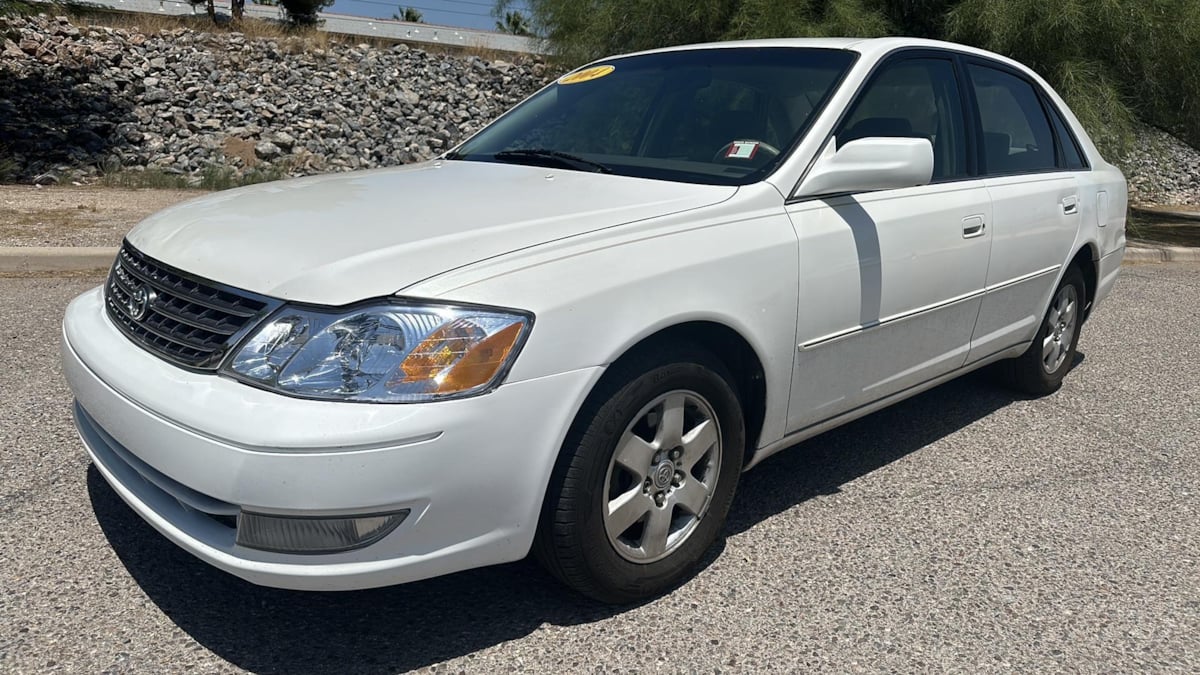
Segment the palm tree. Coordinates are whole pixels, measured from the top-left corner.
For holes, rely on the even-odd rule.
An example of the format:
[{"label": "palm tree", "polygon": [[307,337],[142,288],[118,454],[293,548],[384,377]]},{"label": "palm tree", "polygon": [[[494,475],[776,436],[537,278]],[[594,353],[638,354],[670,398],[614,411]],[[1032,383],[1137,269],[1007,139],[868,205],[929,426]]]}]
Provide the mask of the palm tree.
[{"label": "palm tree", "polygon": [[501,32],[522,36],[530,36],[533,34],[527,17],[519,11],[507,11],[501,20],[496,21],[496,29]]},{"label": "palm tree", "polygon": [[403,21],[413,23],[423,23],[423,14],[414,7],[400,6],[401,13],[394,13],[392,17],[395,20]]}]

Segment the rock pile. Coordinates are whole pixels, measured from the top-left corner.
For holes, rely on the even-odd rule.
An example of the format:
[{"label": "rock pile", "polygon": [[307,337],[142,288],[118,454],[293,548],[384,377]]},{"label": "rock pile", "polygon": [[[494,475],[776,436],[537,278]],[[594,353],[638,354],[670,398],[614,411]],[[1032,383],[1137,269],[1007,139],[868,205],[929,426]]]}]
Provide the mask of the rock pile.
[{"label": "rock pile", "polygon": [[1200,151],[1157,129],[1143,128],[1137,132],[1134,149],[1120,162],[1129,182],[1130,202],[1177,205],[1200,205]]},{"label": "rock pile", "polygon": [[518,63],[461,55],[435,54],[401,44],[386,49],[331,39],[323,46],[301,38],[251,39],[239,33],[206,33],[184,28],[154,33],[73,24],[67,17],[0,18],[0,178],[28,182],[84,180],[100,171],[144,167],[195,177],[214,168],[239,174],[257,170],[296,175],[395,165],[429,158],[447,148],[541,86],[551,74],[545,63],[531,58]]},{"label": "rock pile", "polygon": [[[333,40],[322,46],[302,38],[252,39],[237,33],[206,33],[184,28],[153,33],[73,24],[67,17],[0,18],[0,181],[51,182],[87,179],[104,170],[151,168],[184,175],[197,182],[206,171],[225,171],[234,177],[257,171],[271,177],[388,166],[427,159],[460,140],[541,86],[552,74],[544,62],[531,58],[515,63],[469,56],[430,53],[400,44],[387,49]],[[1139,132],[1134,150],[1120,162],[1130,181],[1132,203],[1200,204],[1200,152],[1163,132],[1147,128]]]}]

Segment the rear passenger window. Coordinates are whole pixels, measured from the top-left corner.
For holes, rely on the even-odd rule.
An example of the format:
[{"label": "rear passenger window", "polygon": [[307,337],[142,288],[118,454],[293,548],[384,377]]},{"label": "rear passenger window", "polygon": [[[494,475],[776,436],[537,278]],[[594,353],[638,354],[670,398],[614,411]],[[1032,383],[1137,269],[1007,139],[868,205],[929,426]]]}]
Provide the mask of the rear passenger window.
[{"label": "rear passenger window", "polygon": [[1049,102],[1045,101],[1047,109],[1050,113],[1056,136],[1058,137],[1062,152],[1058,162],[1058,167],[1070,170],[1080,170],[1088,168],[1082,157],[1082,154],[1073,136],[1069,131],[1065,122],[1060,113]]},{"label": "rear passenger window", "polygon": [[1025,80],[1003,71],[971,63],[968,67],[977,102],[982,131],[982,145],[983,171],[989,175],[997,175],[1052,170],[1057,168],[1054,140],[1050,123],[1033,86]]},{"label": "rear passenger window", "polygon": [[835,136],[839,147],[853,140],[869,137],[908,137],[929,139],[933,147],[934,157],[933,180],[967,176],[965,129],[960,96],[952,61],[933,58],[914,58],[885,65],[866,87]]}]

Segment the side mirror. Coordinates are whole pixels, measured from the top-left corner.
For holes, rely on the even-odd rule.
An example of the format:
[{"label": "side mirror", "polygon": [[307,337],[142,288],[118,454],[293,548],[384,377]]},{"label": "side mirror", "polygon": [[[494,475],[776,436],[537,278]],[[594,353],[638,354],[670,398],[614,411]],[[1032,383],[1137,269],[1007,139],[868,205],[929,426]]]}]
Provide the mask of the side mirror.
[{"label": "side mirror", "polygon": [[934,160],[932,146],[929,140],[920,138],[869,137],[851,141],[836,149],[836,139],[828,144],[796,191],[794,197],[815,197],[825,195],[902,188],[928,184],[932,177]]}]

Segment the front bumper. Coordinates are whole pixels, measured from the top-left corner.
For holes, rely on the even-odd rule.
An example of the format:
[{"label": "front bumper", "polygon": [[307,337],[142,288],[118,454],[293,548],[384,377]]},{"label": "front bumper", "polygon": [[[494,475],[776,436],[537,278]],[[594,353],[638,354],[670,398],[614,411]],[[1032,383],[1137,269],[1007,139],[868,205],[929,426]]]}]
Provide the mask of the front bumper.
[{"label": "front bumper", "polygon": [[[65,373],[76,398],[76,417],[80,435],[99,472],[134,510],[169,539],[210,564],[258,584],[294,589],[339,590],[390,585],[523,558],[530,548],[549,475],[570,422],[603,369],[597,367],[508,384],[482,397],[426,404],[389,405],[310,401],[287,397],[249,387],[224,377],[181,370],[143,351],[118,332],[105,317],[99,288],[74,299],[65,314],[62,350]],[[334,516],[411,509],[409,517],[385,538],[367,547],[335,554],[307,555],[273,553],[237,546],[230,516],[242,508],[271,515]]]}]

